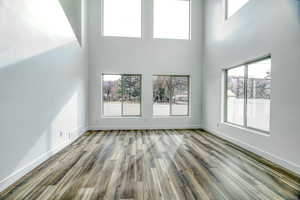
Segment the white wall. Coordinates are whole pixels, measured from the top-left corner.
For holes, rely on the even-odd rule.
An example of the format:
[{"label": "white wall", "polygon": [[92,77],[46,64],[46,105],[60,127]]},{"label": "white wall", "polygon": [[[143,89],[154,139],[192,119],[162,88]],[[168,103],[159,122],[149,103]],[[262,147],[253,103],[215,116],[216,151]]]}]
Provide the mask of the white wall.
[{"label": "white wall", "polygon": [[[14,48],[15,56],[5,57],[1,59],[10,59],[10,64],[1,61],[0,74],[0,161],[0,191],[12,183],[41,162],[65,146],[81,134],[85,129],[87,125],[87,90],[88,84],[87,79],[88,75],[87,50],[86,43],[81,48],[71,28],[71,38],[55,38],[50,37],[47,31],[51,23],[45,21],[43,32],[40,32],[33,28],[37,20],[28,16],[29,12],[23,1],[14,1],[15,4],[10,4],[11,10],[19,11],[20,15],[16,15],[12,21],[19,19],[27,21],[18,26],[21,23],[6,23],[1,20],[8,20],[10,17],[1,15],[0,21],[1,29],[1,39],[7,39],[5,42],[7,49]],[[43,40],[34,41],[35,35]],[[64,18],[59,20],[68,22],[68,20],[63,14]],[[43,4],[51,3],[54,1],[44,1]],[[0,7],[6,4],[0,0]],[[84,11],[86,6],[84,2],[82,8]],[[60,5],[58,1],[54,6]],[[61,33],[56,30],[59,35]]]},{"label": "white wall", "polygon": [[[203,121],[207,130],[211,131],[271,160],[300,174],[300,148],[299,146],[300,136],[299,132],[300,128],[300,94],[298,90],[300,69],[299,65],[300,51],[300,0],[252,0],[244,7],[227,21],[224,21],[223,4],[223,0],[207,0],[205,7],[206,12],[205,23],[205,42],[204,85],[203,98],[204,96],[203,113]],[[221,69],[227,67],[233,66],[270,53],[272,54],[272,88],[271,111],[271,132],[269,136],[263,135],[218,123],[221,123]]]},{"label": "white wall", "polygon": [[1,37],[0,44],[0,67],[6,66],[47,51],[52,49],[72,42],[75,38],[72,29],[58,0],[54,1],[26,0],[18,1],[20,0],[0,0],[0,33]]},{"label": "white wall", "polygon": [[[89,122],[90,128],[105,128],[109,129],[114,128],[195,128],[200,126],[201,112],[201,87],[202,27],[202,0],[192,0],[192,41],[181,40],[152,39],[152,21],[153,17],[152,12],[152,1],[148,0],[143,0],[144,5],[143,12],[143,39],[111,37],[105,37],[101,36],[101,23],[100,0],[90,0],[88,8],[89,16]],[[143,118],[138,118],[123,119],[105,118],[101,117],[101,73],[130,73],[143,75],[142,86]],[[191,75],[191,117],[152,118],[152,74],[186,74]]]},{"label": "white wall", "polygon": [[82,15],[82,0],[59,0],[59,2],[61,5],[65,13],[66,17],[67,17],[75,35],[79,43],[82,44],[82,39],[83,35],[82,34],[83,29],[82,19],[81,21]]}]

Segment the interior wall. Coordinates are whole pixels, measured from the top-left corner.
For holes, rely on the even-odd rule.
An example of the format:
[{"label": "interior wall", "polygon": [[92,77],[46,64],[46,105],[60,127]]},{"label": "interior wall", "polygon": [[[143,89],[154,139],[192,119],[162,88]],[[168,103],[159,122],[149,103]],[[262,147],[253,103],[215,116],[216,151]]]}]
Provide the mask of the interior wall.
[{"label": "interior wall", "polygon": [[67,44],[74,41],[75,37],[71,27],[65,15],[63,8],[58,0],[54,1],[24,0],[21,1],[17,0],[0,0],[0,33],[1,37],[0,44],[0,67],[6,66],[36,55]]},{"label": "interior wall", "polygon": [[[101,0],[90,0],[88,8],[89,18],[89,119],[89,127],[93,129],[109,129],[132,128],[196,128],[200,127],[201,113],[201,95],[202,47],[202,1],[192,1],[191,14],[191,30],[192,40],[157,39],[152,39],[152,33],[153,15],[152,10],[153,6],[152,1],[147,0],[143,0],[143,11],[142,24],[143,30],[142,39],[135,38],[105,37],[101,36]],[[101,104],[102,99],[101,94],[101,73],[123,73],[142,74],[142,118],[106,118],[102,117]],[[191,117],[174,117],[152,118],[152,74],[180,74],[191,75]]]},{"label": "interior wall", "polygon": [[[234,142],[258,154],[300,174],[300,150],[299,146],[300,136],[299,132],[300,128],[300,94],[298,89],[300,69],[299,67],[300,47],[300,0],[252,0],[227,21],[224,20],[224,0],[207,0],[205,3],[205,42],[204,46],[205,54],[204,72],[203,111],[203,117],[204,127],[210,131]],[[234,127],[221,123],[222,100],[222,81],[221,76],[223,68],[234,66],[253,59],[272,53],[272,84],[271,107],[271,130],[270,135],[265,135],[243,129]]]},{"label": "interior wall", "polygon": [[59,0],[59,1],[61,5],[64,10],[65,14],[68,19],[69,22],[78,41],[81,46],[82,43],[82,39],[83,35],[82,34],[83,29],[82,19],[81,21],[82,15],[82,0]]},{"label": "interior wall", "polygon": [[[25,20],[22,26],[18,26],[19,22],[10,24],[0,21],[1,27],[1,38],[10,39],[6,41],[7,49],[13,48],[17,55],[22,55],[26,56],[10,56],[10,64],[1,63],[0,72],[0,131],[1,135],[0,144],[0,191],[4,189],[39,164],[75,139],[86,130],[87,122],[87,101],[88,73],[86,33],[83,31],[83,45],[81,48],[73,32],[70,38],[64,38],[63,42],[51,38],[47,32],[40,32],[36,30],[41,27],[35,27],[35,33],[32,29],[32,25],[36,23],[35,19],[27,16],[25,1],[14,1],[10,8],[15,9],[21,13],[20,20]],[[84,22],[86,5],[85,1],[77,1],[80,5],[83,11],[78,18]],[[31,43],[32,37],[32,32],[39,38],[43,39]],[[1,20],[8,20],[9,16],[1,15]],[[26,51],[26,44],[30,54],[23,54],[22,51]],[[44,6],[48,2],[54,1],[43,1]],[[83,30],[85,30],[85,23],[82,23]],[[14,19],[20,19],[18,14]],[[44,27],[49,24],[45,21]]]}]

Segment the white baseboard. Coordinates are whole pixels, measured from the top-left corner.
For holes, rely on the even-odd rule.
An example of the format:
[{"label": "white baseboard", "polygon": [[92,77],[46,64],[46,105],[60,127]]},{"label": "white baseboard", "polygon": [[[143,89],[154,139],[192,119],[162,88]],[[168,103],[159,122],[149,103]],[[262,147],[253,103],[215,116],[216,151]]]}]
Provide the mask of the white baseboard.
[{"label": "white baseboard", "polygon": [[201,127],[201,125],[200,124],[184,125],[179,125],[181,124],[176,125],[172,124],[173,125],[166,125],[150,126],[152,125],[147,126],[125,125],[127,126],[122,125],[118,126],[114,126],[96,125],[91,125],[89,126],[89,130],[141,130],[154,129],[152,130],[159,129],[200,129]]},{"label": "white baseboard", "polygon": [[234,138],[228,136],[212,128],[204,127],[201,128],[208,132],[214,134],[239,146],[264,158],[271,161],[272,162],[295,173],[295,174],[300,175],[300,166],[294,163],[283,159],[277,156],[270,153],[264,151],[258,148],[243,142]]},{"label": "white baseboard", "polygon": [[87,128],[79,128],[81,129],[74,130],[71,134],[75,136],[72,138],[67,142],[60,145],[54,149],[51,150],[41,155],[23,167],[17,170],[3,180],[0,180],[0,192],[4,190],[21,178],[28,173],[45,161],[57,153],[70,144],[83,134],[89,129]]}]

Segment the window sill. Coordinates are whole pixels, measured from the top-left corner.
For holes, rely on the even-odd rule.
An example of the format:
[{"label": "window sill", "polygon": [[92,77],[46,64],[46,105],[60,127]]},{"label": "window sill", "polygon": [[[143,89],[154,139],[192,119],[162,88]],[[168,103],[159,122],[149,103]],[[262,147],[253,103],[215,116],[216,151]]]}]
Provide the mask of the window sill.
[{"label": "window sill", "polygon": [[170,115],[172,116],[152,116],[153,119],[161,119],[176,118],[181,118],[179,119],[186,118],[191,118],[191,116],[179,116],[173,115],[175,116]]},{"label": "window sill", "polygon": [[245,131],[245,132],[259,135],[267,137],[270,137],[270,132],[268,132],[260,130],[252,129],[253,128],[248,128],[233,124],[226,122],[222,122],[221,124],[225,126],[227,126],[239,129]]},{"label": "window sill", "polygon": [[120,36],[106,35],[101,35],[102,38],[111,39],[131,39],[142,40],[143,39],[142,36],[138,37],[139,36]]},{"label": "window sill", "polygon": [[166,38],[162,37],[155,37],[151,38],[155,41],[157,40],[158,41],[163,40],[168,41],[166,40],[175,41],[181,41],[186,42],[191,41],[191,38],[170,38],[164,37]]},{"label": "window sill", "polygon": [[103,116],[100,118],[105,119],[142,119],[142,116],[127,116],[129,117],[125,116],[115,116],[117,117],[111,116]]}]

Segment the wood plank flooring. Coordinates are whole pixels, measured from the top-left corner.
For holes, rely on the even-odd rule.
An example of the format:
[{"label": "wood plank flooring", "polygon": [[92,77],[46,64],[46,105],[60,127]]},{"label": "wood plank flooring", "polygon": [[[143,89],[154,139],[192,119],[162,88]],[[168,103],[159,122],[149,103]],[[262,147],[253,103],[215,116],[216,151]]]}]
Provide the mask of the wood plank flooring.
[{"label": "wood plank flooring", "polygon": [[0,200],[17,200],[22,199],[31,200],[56,200],[60,199],[67,200],[153,200],[210,200],[247,200],[260,199],[264,200],[299,199],[300,183],[299,178],[281,172],[260,162],[233,145],[212,135],[199,130],[143,130],[139,131],[89,131],[72,144],[34,170],[0,195]]}]

